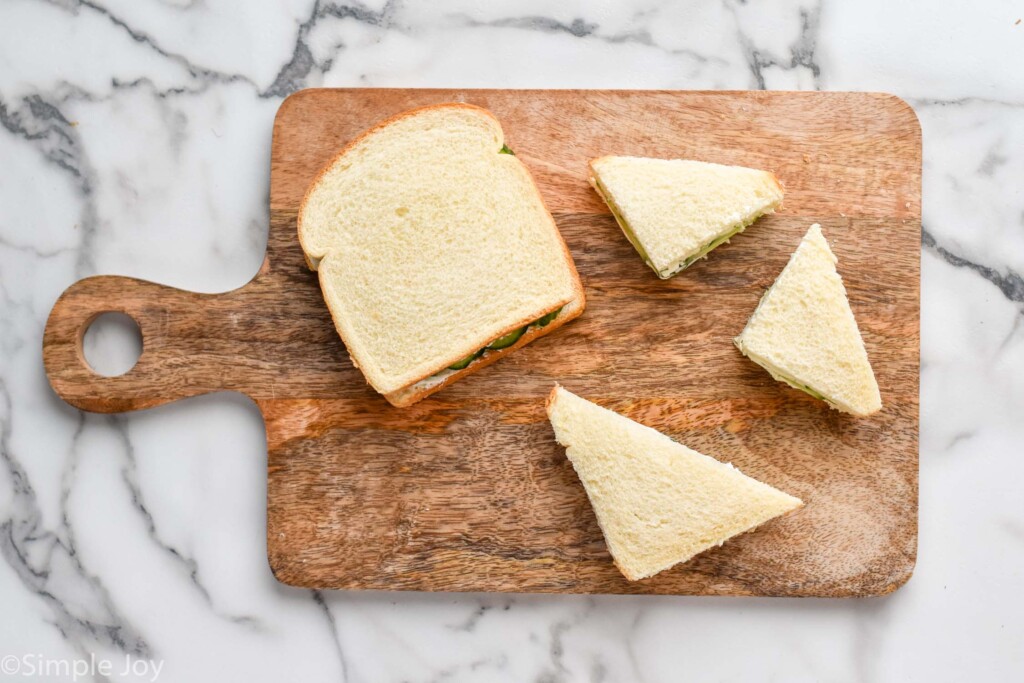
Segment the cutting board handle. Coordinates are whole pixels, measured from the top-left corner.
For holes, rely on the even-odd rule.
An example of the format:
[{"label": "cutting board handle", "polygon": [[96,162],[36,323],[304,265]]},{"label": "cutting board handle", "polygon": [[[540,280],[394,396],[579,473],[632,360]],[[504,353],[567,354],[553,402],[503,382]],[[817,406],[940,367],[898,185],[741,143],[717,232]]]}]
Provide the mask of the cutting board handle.
[{"label": "cutting board handle", "polygon": [[[241,375],[236,366],[245,364],[245,344],[239,345],[238,339],[246,339],[246,308],[239,306],[239,293],[252,285],[221,294],[199,294],[133,278],[114,276],[95,276],[78,281],[63,292],[51,310],[43,336],[43,360],[48,379],[55,392],[71,405],[87,411],[109,413],[137,410],[191,396],[231,388]],[[124,313],[136,322],[142,334],[143,350],[134,367],[119,376],[101,376],[90,367],[83,353],[82,342],[86,330],[99,315],[109,312]]]}]

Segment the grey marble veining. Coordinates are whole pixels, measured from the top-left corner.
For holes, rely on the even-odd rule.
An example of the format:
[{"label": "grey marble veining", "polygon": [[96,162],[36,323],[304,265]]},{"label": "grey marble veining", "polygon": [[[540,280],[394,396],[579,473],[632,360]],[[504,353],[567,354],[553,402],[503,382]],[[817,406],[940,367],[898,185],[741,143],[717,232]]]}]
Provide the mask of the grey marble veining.
[{"label": "grey marble veining", "polygon": [[[1024,478],[1024,108],[1024,11],[1010,3],[954,4],[641,0],[633,3],[292,1],[241,4],[220,0],[6,0],[0,6],[0,521],[0,660],[14,654],[22,667],[47,660],[127,657],[163,662],[159,680],[530,681],[820,680],[871,681],[1016,680],[1022,678],[1024,515],[1017,483]],[[246,398],[223,393],[116,418],[79,413],[52,396],[42,372],[40,338],[51,304],[68,284],[93,273],[128,274],[198,291],[221,291],[244,284],[258,269],[266,242],[269,129],[282,98],[302,87],[358,86],[852,89],[893,91],[913,104],[924,129],[920,564],[911,583],[889,598],[862,601],[348,593],[297,590],[276,584],[265,560],[265,442],[260,414]],[[119,355],[101,336],[92,353]]]}]

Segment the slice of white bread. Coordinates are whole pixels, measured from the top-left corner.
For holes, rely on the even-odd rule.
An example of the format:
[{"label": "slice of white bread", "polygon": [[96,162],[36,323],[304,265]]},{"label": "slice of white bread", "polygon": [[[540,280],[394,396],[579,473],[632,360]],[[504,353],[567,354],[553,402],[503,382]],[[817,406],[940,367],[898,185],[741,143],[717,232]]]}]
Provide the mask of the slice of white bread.
[{"label": "slice of white bread", "polygon": [[791,385],[827,402],[833,408],[861,416],[875,413],[882,407],[879,389],[868,359],[864,343],[849,303],[844,285],[836,269],[837,260],[816,223],[810,228],[784,269],[764,296],[742,332],[734,341],[741,352],[770,372],[775,379]]},{"label": "slice of white bread", "polygon": [[624,233],[648,265],[663,279],[675,275],[748,226],[761,216],[773,212],[782,205],[783,193],[780,183],[772,173],[748,168],[677,159],[662,159],[620,156],[605,156],[590,161],[590,182],[608,205]]},{"label": "slice of white bread", "polygon": [[731,466],[687,448],[659,432],[595,404],[556,386],[547,400],[547,410],[558,443],[566,447],[568,456],[583,484],[616,565],[628,580],[644,579],[687,560],[701,552],[803,505],[802,501],[747,476]]},{"label": "slice of white bread", "polygon": [[[298,236],[309,265],[319,271],[319,281],[330,312],[353,361],[373,387],[395,405],[409,405],[580,315],[584,306],[583,289],[568,251],[525,165],[505,148],[502,127],[489,111],[467,104],[443,104],[405,112],[383,122],[351,142],[315,178],[301,204],[298,217]],[[532,325],[514,345],[486,352],[463,369],[448,369],[496,340],[557,310],[557,318],[545,325]]]}]

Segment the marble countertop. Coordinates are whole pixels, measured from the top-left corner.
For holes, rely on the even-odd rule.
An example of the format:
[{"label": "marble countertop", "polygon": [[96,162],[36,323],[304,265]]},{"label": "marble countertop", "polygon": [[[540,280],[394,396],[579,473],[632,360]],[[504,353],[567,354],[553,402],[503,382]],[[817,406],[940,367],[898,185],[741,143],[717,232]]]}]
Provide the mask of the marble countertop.
[{"label": "marble countertop", "polygon": [[[600,681],[753,680],[904,681],[1023,680],[1024,672],[1024,270],[1024,7],[1010,2],[973,3],[968,11],[952,3],[673,1],[624,3],[474,2],[335,4],[310,0],[246,3],[210,0],[4,0],[0,10],[0,539],[0,679],[71,680],[54,666],[93,667],[77,680]],[[225,393],[113,418],[77,412],[52,395],[42,370],[40,340],[48,310],[63,288],[91,273],[125,274],[210,293],[248,282],[262,260],[266,237],[270,125],[283,96],[310,86],[399,86],[882,90],[901,95],[916,108],[924,130],[920,538],[917,574],[892,596],[857,601],[316,592],[275,583],[265,559],[265,440],[259,411],[242,396]],[[122,364],[131,351],[116,323],[89,338],[90,357],[100,366]],[[126,656],[135,673],[122,677]]]}]

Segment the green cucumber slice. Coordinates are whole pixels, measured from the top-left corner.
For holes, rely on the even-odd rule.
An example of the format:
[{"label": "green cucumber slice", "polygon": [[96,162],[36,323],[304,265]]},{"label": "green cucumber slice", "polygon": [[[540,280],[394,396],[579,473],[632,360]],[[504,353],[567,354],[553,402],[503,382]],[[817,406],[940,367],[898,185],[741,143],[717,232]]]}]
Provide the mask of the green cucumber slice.
[{"label": "green cucumber slice", "polygon": [[496,339],[487,346],[488,349],[496,350],[506,348],[512,345],[522,337],[526,330],[526,327],[524,326]]},{"label": "green cucumber slice", "polygon": [[564,307],[560,307],[560,308],[545,315],[538,319],[534,324],[538,325],[539,327],[543,327],[547,325],[557,318],[558,315]]},{"label": "green cucumber slice", "polygon": [[671,271],[658,271],[653,264],[644,248],[607,190],[601,183],[599,179],[594,178],[595,187],[610,208],[611,212],[628,240],[634,247],[647,265],[653,269],[661,279],[667,279],[676,275],[707,255],[713,250],[733,237],[742,232],[760,217],[760,214],[735,225],[724,234],[704,244],[697,252],[686,259]]},{"label": "green cucumber slice", "polygon": [[600,196],[604,199],[617,223],[627,239],[648,266],[657,272],[646,251],[643,247],[612,197],[600,180],[595,175],[594,182],[595,188]]},{"label": "green cucumber slice", "polygon": [[827,398],[818,392],[812,389],[808,386],[802,383],[796,381],[784,375],[780,375],[780,377],[784,383],[809,395],[814,398],[824,401],[829,402]]},{"label": "green cucumber slice", "polygon": [[564,307],[558,309],[541,317],[529,325],[524,326],[513,331],[496,339],[482,349],[458,361],[446,368],[452,370],[460,370],[467,367],[487,350],[500,350],[511,346],[517,342],[531,325],[545,326],[554,320]]},{"label": "green cucumber slice", "polygon": [[469,355],[453,364],[447,367],[448,369],[455,370],[460,370],[465,368],[483,353],[483,349]]},{"label": "green cucumber slice", "polygon": [[742,232],[761,216],[758,216],[734,225],[728,232],[710,241],[700,248],[697,253],[689,257],[674,270],[668,273],[665,277],[671,277],[681,272],[697,261],[705,257],[713,250],[719,246],[727,242],[737,235]]}]

